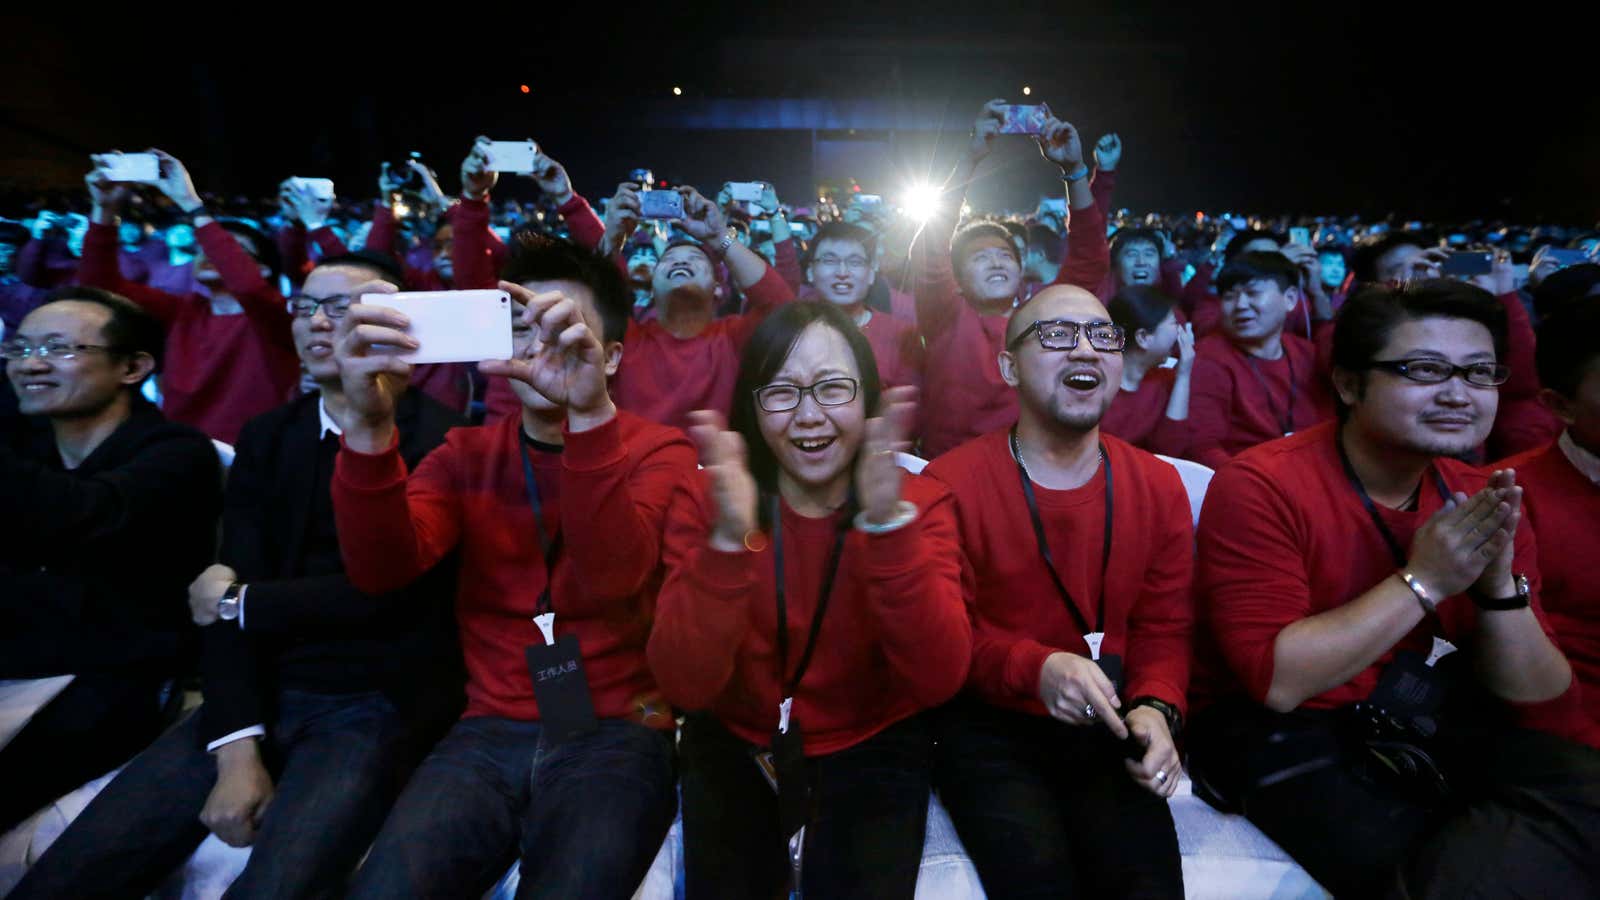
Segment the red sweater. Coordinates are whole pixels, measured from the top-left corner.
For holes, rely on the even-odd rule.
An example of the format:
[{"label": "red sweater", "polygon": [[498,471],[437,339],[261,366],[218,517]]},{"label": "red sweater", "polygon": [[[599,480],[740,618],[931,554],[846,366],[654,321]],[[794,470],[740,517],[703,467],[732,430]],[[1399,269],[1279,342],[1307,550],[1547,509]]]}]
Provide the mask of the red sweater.
[{"label": "red sweater", "polygon": [[[1273,678],[1277,634],[1292,623],[1346,604],[1397,571],[1390,551],[1342,469],[1336,449],[1337,424],[1329,422],[1247,452],[1217,473],[1209,488],[1198,531],[1199,559],[1196,590],[1200,598],[1205,665],[1197,679],[1196,702],[1242,692],[1263,703]],[[1464,652],[1470,652],[1477,610],[1466,596],[1441,600],[1437,617],[1429,617],[1373,664],[1345,683],[1300,704],[1307,709],[1333,709],[1365,698],[1375,689],[1381,671],[1398,650],[1409,649],[1428,656],[1436,629]],[[1573,689],[1546,703],[1518,705],[1515,711],[1524,725],[1575,738],[1587,728],[1576,679]],[[1401,546],[1409,546],[1416,530],[1443,505],[1428,475],[1424,479],[1416,512],[1377,509]],[[1516,537],[1516,570],[1529,576],[1536,610],[1548,634],[1552,630],[1541,609],[1542,593],[1532,528],[1519,528]],[[1450,490],[1472,494],[1484,487],[1488,475],[1454,460],[1439,457],[1434,463]]]},{"label": "red sweater", "polygon": [[[1046,658],[1059,650],[1089,657],[1081,625],[1065,608],[1040,555],[1006,431],[998,431],[966,443],[928,466],[927,474],[949,485],[955,495],[963,552],[963,593],[968,601],[975,641],[968,687],[985,702],[1034,715],[1047,714],[1038,697],[1039,676]],[[1101,434],[1113,475],[1114,519],[1111,556],[1105,579],[1117,587],[1105,593],[1105,635],[1101,654],[1122,654],[1124,663],[1123,703],[1147,694],[1184,708],[1189,680],[1192,609],[1193,532],[1187,496],[1175,468],[1113,436]],[[1100,597],[1105,505],[1103,474],[1099,471],[1084,486],[1068,491],[1033,486],[1057,571],[1090,626],[1096,623],[1095,598]]]},{"label": "red sweater", "polygon": [[913,323],[880,311],[874,311],[862,330],[872,348],[877,365],[880,381],[884,388],[900,386],[921,386],[923,379],[924,350],[921,337]]},{"label": "red sweater", "polygon": [[[793,702],[809,757],[845,750],[919,711],[945,702],[962,687],[971,654],[971,632],[962,602],[957,535],[949,492],[928,479],[906,476],[902,495],[920,508],[917,520],[901,529],[877,536],[849,530],[815,652]],[[782,691],[777,672],[775,575],[772,551],[726,553],[709,548],[707,538],[715,511],[707,479],[686,481],[669,510],[664,556],[670,571],[661,590],[648,656],[664,693],[675,705],[690,710],[711,710],[734,733],[747,742],[767,746],[777,724]],[[781,505],[790,675],[799,664],[837,532],[838,515],[820,519],[804,518]]]},{"label": "red sweater", "polygon": [[258,265],[221,226],[214,221],[195,230],[198,244],[221,276],[224,289],[237,301],[237,307],[222,300],[215,309],[211,298],[200,293],[178,296],[126,280],[119,271],[117,226],[91,225],[85,240],[79,282],[127,296],[164,323],[167,331],[166,356],[160,378],[164,412],[170,419],[199,428],[212,438],[233,444],[245,422],[284,403],[299,382],[300,363],[293,341],[285,298],[261,275]]},{"label": "red sweater", "polygon": [[1495,423],[1487,442],[1488,458],[1495,459],[1545,447],[1559,435],[1562,429],[1561,421],[1538,402],[1539,385],[1536,363],[1536,338],[1530,318],[1518,292],[1513,291],[1497,296],[1507,313],[1508,347],[1504,362],[1511,368],[1511,379],[1500,388],[1499,407]]},{"label": "red sweater", "polygon": [[[356,588],[368,594],[387,593],[408,584],[453,550],[460,554],[455,609],[468,676],[466,716],[497,716],[529,721],[539,719],[524,649],[544,642],[532,618],[548,578],[526,493],[519,449],[520,416],[488,426],[453,429],[410,476],[396,448],[372,456],[341,449],[331,489],[345,570]],[[629,719],[671,729],[671,716],[652,715],[658,693],[644,657],[660,572],[658,565],[665,510],[675,486],[695,469],[697,454],[683,435],[620,411],[615,420],[590,431],[567,435],[563,453],[529,451],[543,506],[545,535],[562,532],[564,545],[555,566],[552,600],[557,635],[577,634],[597,717]]]},{"label": "red sweater", "polygon": [[[1018,417],[1015,390],[1000,377],[997,358],[1003,347],[1009,312],[981,314],[961,295],[947,245],[937,247],[919,246],[915,291],[918,325],[924,335],[928,364],[924,373],[924,402],[922,410],[922,455],[931,459],[972,438],[1010,425]],[[1071,212],[1070,236],[1098,234],[1101,240],[1072,240],[1058,281],[1094,290],[1104,278],[1107,264],[1104,236],[1105,221],[1093,204]]]},{"label": "red sweater", "polygon": [[[1190,426],[1192,458],[1215,469],[1246,449],[1284,436],[1285,424],[1297,432],[1334,416],[1331,389],[1318,363],[1316,347],[1306,339],[1285,333],[1282,338],[1284,353],[1275,361],[1249,357],[1219,334],[1199,341],[1191,379]],[[1292,394],[1292,423],[1287,422]],[[1289,382],[1292,367],[1294,386]]]},{"label": "red sweater", "polygon": [[1543,579],[1542,604],[1559,645],[1569,660],[1584,692],[1589,719],[1600,724],[1600,584],[1588,566],[1600,553],[1600,486],[1588,480],[1569,460],[1558,445],[1552,445],[1500,463],[1495,466],[1515,468],[1518,483],[1524,487],[1524,521],[1531,524],[1538,539],[1540,570]]},{"label": "red sweater", "polygon": [[1119,390],[1111,406],[1100,422],[1102,432],[1116,436],[1148,452],[1187,459],[1191,442],[1191,420],[1173,420],[1166,417],[1166,408],[1170,400],[1177,374],[1174,368],[1156,368],[1147,372],[1136,391]]}]

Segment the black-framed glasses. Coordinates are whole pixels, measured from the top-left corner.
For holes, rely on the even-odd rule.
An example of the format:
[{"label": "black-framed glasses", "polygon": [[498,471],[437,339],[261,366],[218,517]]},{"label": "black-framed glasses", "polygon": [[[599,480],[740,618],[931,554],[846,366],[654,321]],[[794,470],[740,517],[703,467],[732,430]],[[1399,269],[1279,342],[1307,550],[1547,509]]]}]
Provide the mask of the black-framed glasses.
[{"label": "black-framed glasses", "polygon": [[1511,374],[1510,367],[1503,364],[1484,362],[1460,366],[1442,360],[1430,359],[1402,359],[1398,360],[1378,360],[1370,363],[1369,367],[1389,372],[1422,384],[1442,384],[1458,374],[1469,384],[1481,387],[1497,387],[1507,382]]},{"label": "black-framed glasses", "polygon": [[48,340],[36,345],[24,339],[15,338],[0,343],[0,358],[9,361],[19,361],[35,356],[41,359],[53,359],[61,361],[73,360],[81,351],[96,351],[109,353],[118,352],[115,346],[75,343],[63,340]]},{"label": "black-framed glasses", "polygon": [[822,380],[806,386],[782,383],[771,384],[753,391],[758,407],[767,412],[786,412],[798,408],[807,393],[814,398],[819,406],[830,407],[848,404],[856,398],[859,390],[859,383],[856,379],[847,377],[836,377]]},{"label": "black-framed glasses", "polygon": [[317,298],[302,294],[289,298],[287,305],[289,311],[294,317],[313,318],[319,309],[330,319],[338,319],[344,317],[353,301],[349,295],[339,294],[331,295],[325,298]]},{"label": "black-framed glasses", "polygon": [[1007,350],[1013,350],[1030,334],[1036,334],[1041,345],[1045,350],[1064,351],[1075,349],[1078,345],[1080,331],[1086,332],[1090,346],[1097,350],[1108,352],[1123,352],[1126,340],[1126,332],[1122,327],[1110,322],[1099,321],[1082,324],[1068,320],[1036,320],[1009,343]]}]

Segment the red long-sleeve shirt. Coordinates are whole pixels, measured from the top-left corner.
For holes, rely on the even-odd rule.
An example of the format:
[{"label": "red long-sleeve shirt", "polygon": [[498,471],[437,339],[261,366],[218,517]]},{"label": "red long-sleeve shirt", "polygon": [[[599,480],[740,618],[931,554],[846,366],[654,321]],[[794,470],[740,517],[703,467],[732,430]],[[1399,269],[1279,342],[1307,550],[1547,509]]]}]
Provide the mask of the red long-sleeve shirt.
[{"label": "red long-sleeve shirt", "polygon": [[1325,373],[1319,366],[1316,347],[1305,339],[1286,333],[1282,336],[1283,353],[1276,361],[1250,357],[1219,334],[1198,341],[1191,379],[1190,425],[1192,458],[1215,469],[1246,449],[1284,436],[1285,430],[1296,432],[1333,417],[1334,411]]},{"label": "red long-sleeve shirt", "polygon": [[117,226],[92,224],[86,237],[79,279],[85,285],[103,288],[128,297],[163,322],[167,331],[166,357],[161,375],[164,413],[171,419],[198,428],[215,439],[233,443],[245,422],[283,403],[298,384],[300,365],[293,341],[285,298],[264,278],[258,265],[222,226],[213,221],[195,230],[198,244],[222,277],[222,284],[238,304],[214,305],[211,297],[198,293],[179,296],[126,280],[119,271]]},{"label": "red long-sleeve shirt", "polygon": [[[519,451],[521,424],[518,416],[489,426],[458,428],[409,475],[396,447],[375,456],[340,449],[331,490],[342,555],[350,581],[362,592],[382,595],[409,583],[453,550],[460,552],[455,609],[468,676],[466,717],[489,715],[525,720],[540,719],[525,658],[525,647],[544,644],[534,620],[538,598],[549,578],[536,533]],[[630,719],[670,729],[671,716],[658,715],[657,690],[644,657],[653,611],[665,510],[676,484],[693,474],[697,453],[682,434],[620,411],[614,420],[584,433],[567,433],[564,451],[529,447],[547,536],[560,529],[564,544],[555,565],[552,598],[556,635],[577,634],[597,717]]]},{"label": "red long-sleeve shirt", "polygon": [[[1198,531],[1199,557],[1197,585],[1202,617],[1203,657],[1218,662],[1199,671],[1196,702],[1241,692],[1263,703],[1273,680],[1276,636],[1292,623],[1345,605],[1397,571],[1391,552],[1343,470],[1336,449],[1337,424],[1329,422],[1245,453],[1217,473],[1209,488]],[[1441,600],[1437,617],[1429,616],[1381,658],[1343,684],[1303,702],[1304,709],[1330,709],[1367,698],[1375,688],[1382,670],[1401,649],[1429,655],[1436,633],[1470,653],[1477,610],[1465,595]],[[1581,692],[1575,687],[1545,703],[1515,705],[1521,723],[1576,739],[1589,727],[1581,706]],[[1443,505],[1430,476],[1425,475],[1416,511],[1405,512],[1376,507],[1399,544],[1408,548],[1417,529]],[[1521,527],[1515,537],[1515,568],[1530,578],[1535,611],[1548,634],[1552,629],[1541,608],[1543,594],[1532,528]],[[1433,462],[1449,489],[1473,494],[1485,486],[1488,474],[1446,457]]]},{"label": "red long-sleeve shirt", "polygon": [[1600,724],[1600,584],[1589,567],[1600,552],[1600,487],[1577,469],[1557,444],[1496,464],[1495,468],[1514,468],[1517,482],[1524,487],[1524,522],[1532,525],[1539,544],[1539,568],[1543,580],[1542,605],[1558,643],[1570,663],[1583,691],[1590,721]]},{"label": "red long-sleeve shirt", "polygon": [[300,221],[294,221],[279,229],[274,236],[279,251],[281,268],[297,289],[314,266],[308,252],[308,242],[315,243],[322,259],[347,254],[348,249],[331,228],[325,225],[310,231]]},{"label": "red long-sleeve shirt", "polygon": [[1539,385],[1536,362],[1536,336],[1529,316],[1518,292],[1513,291],[1497,296],[1507,313],[1508,347],[1504,363],[1511,368],[1511,378],[1500,389],[1499,407],[1494,425],[1487,442],[1488,459],[1499,458],[1545,447],[1559,435],[1562,429],[1561,421],[1538,402]]},{"label": "red long-sleeve shirt", "polygon": [[[820,756],[848,748],[915,713],[950,699],[966,678],[972,635],[962,602],[957,535],[949,492],[933,481],[908,475],[903,484],[903,497],[919,506],[918,519],[895,531],[873,536],[849,528],[813,658],[795,695],[793,714],[800,723],[807,755]],[[706,478],[689,480],[672,500],[664,551],[669,573],[660,594],[649,650],[650,664],[666,696],[682,709],[712,711],[736,736],[766,746],[778,722],[778,707],[783,695],[777,668],[774,551],[725,553],[710,548],[707,539],[715,513]],[[790,675],[798,665],[820,595],[841,514],[819,519],[802,517],[781,503]]]},{"label": "red long-sleeve shirt", "polygon": [[1187,459],[1191,444],[1191,420],[1173,420],[1166,417],[1166,409],[1171,397],[1177,375],[1176,369],[1156,368],[1146,373],[1136,391],[1119,390],[1110,407],[1100,422],[1102,432],[1116,436],[1148,452]]},{"label": "red long-sleeve shirt", "polygon": [[[1003,343],[1009,313],[981,314],[961,295],[947,246],[919,248],[915,291],[918,325],[924,336],[927,364],[924,373],[922,454],[931,459],[974,437],[1010,425],[1017,417],[1015,390],[1000,377],[997,359]],[[1104,219],[1094,205],[1071,211],[1070,236],[1099,234],[1101,240],[1069,238],[1069,253],[1057,281],[1094,290],[1104,278],[1108,259],[1105,250]]]},{"label": "red long-sleeve shirt", "polygon": [[921,337],[913,323],[879,311],[874,311],[868,321],[861,329],[872,348],[877,365],[880,381],[884,388],[900,386],[921,386],[923,378],[924,350]]},{"label": "red long-sleeve shirt", "polygon": [[[1038,696],[1039,676],[1046,658],[1060,651],[1090,656],[1079,622],[1064,606],[1039,551],[1006,431],[998,431],[966,443],[930,464],[926,474],[949,485],[955,494],[963,557],[962,578],[975,638],[968,688],[988,703],[1036,715],[1047,714]],[[1187,496],[1175,468],[1115,437],[1102,434],[1113,477],[1112,551],[1105,577],[1105,635],[1101,655],[1121,654],[1124,662],[1123,702],[1148,694],[1183,709],[1187,701],[1193,614],[1191,592],[1193,531]],[[1105,495],[1102,472],[1072,491],[1033,487],[1053,559],[1066,588],[1091,627],[1097,622],[1095,599],[1102,596],[1101,560],[1104,543]]]}]

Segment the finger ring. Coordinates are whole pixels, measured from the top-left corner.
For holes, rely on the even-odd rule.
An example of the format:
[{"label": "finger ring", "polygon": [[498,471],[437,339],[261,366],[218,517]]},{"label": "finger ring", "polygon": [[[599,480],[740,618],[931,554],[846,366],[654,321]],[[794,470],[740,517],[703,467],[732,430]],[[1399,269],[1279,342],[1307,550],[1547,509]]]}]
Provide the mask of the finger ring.
[{"label": "finger ring", "polygon": [[1155,781],[1159,784],[1164,784],[1168,778],[1167,774],[1163,769],[1155,775]]},{"label": "finger ring", "polygon": [[1092,719],[1097,717],[1097,710],[1091,705],[1086,705],[1084,708],[1084,716]]}]

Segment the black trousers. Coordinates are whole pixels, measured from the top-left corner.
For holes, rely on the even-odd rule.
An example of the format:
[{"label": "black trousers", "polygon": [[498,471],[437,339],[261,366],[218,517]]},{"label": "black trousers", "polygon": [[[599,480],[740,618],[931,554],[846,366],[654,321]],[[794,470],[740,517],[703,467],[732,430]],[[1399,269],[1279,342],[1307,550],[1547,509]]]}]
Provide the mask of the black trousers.
[{"label": "black trousers", "polygon": [[1182,898],[1184,893],[1181,862],[1174,823],[1166,800],[1149,792],[1126,772],[1120,747],[1103,726],[1071,726],[1050,718],[1018,713],[963,698],[943,709],[936,782],[943,802],[990,898]]},{"label": "black trousers", "polygon": [[[1501,897],[1600,898],[1600,752],[1541,733],[1512,729],[1456,734],[1435,748],[1453,790],[1448,800],[1433,799],[1385,776],[1362,751],[1334,736],[1335,720],[1331,715],[1275,714],[1242,704],[1227,704],[1197,714],[1189,734],[1189,766],[1196,783],[1212,781],[1242,800],[1242,813],[1338,897],[1454,898]],[[1263,787],[1244,784],[1268,773],[1248,771],[1266,744],[1296,743],[1323,748],[1322,763],[1304,765]],[[1270,769],[1293,760],[1281,756]],[[1319,743],[1316,728],[1329,732]]]},{"label": "black trousers", "polygon": [[[836,753],[807,759],[814,813],[807,827],[802,857],[802,894],[810,900],[833,898],[890,898],[908,900],[914,896],[924,843],[933,754],[932,727],[924,714],[900,722],[859,744]],[[780,830],[777,795],[753,759],[760,749],[733,735],[711,715],[692,715],[686,720],[681,739],[684,850],[688,899],[754,900],[781,896],[789,870],[785,839]]]}]

